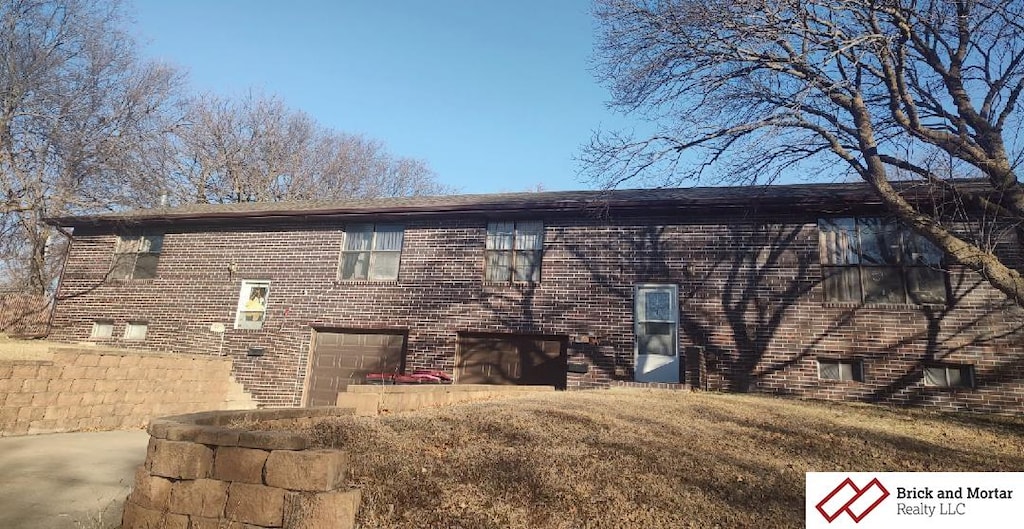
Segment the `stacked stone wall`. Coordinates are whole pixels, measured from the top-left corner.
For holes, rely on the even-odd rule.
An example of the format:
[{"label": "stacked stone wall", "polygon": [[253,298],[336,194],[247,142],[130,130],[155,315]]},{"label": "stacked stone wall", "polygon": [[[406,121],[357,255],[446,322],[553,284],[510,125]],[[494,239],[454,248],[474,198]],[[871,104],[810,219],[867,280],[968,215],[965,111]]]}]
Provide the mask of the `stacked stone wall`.
[{"label": "stacked stone wall", "polygon": [[213,409],[254,408],[255,403],[232,378],[230,360],[217,357],[163,354],[86,348],[55,348],[49,360],[0,361],[0,436],[139,428],[155,417]]},{"label": "stacked stone wall", "polygon": [[345,485],[349,464],[348,453],[339,450],[310,449],[308,438],[285,431],[259,431],[261,424],[293,420],[296,424],[316,418],[350,414],[353,410],[333,408],[264,410],[249,412],[213,412],[166,418],[153,421],[148,429],[151,436],[145,464],[137,469],[134,487],[125,504],[122,529],[273,528],[302,529],[326,528],[347,529],[354,527],[361,492]]}]

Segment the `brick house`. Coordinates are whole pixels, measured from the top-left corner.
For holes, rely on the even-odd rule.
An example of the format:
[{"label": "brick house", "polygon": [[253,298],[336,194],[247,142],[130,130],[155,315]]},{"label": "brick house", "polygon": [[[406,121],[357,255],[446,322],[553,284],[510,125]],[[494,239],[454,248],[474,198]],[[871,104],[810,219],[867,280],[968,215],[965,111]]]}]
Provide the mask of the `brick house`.
[{"label": "brick house", "polygon": [[[263,406],[331,405],[337,392],[372,371],[444,370],[459,382],[545,384],[571,388],[635,382],[680,383],[702,388],[1016,413],[1024,411],[1024,355],[1020,311],[974,273],[943,264],[942,254],[886,217],[866,187],[859,184],[496,194],[300,203],[201,205],[53,219],[51,223],[73,229],[73,242],[59,290],[51,338],[163,351],[229,355],[237,377]],[[1007,258],[1018,258],[1016,244],[1006,245]]]}]

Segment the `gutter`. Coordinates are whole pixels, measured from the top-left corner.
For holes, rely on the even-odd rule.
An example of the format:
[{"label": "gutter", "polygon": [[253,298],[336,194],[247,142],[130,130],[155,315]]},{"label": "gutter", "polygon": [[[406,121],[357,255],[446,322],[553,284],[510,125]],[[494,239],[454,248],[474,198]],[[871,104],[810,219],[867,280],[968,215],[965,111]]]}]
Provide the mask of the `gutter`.
[{"label": "gutter", "polygon": [[[721,203],[707,202],[687,203],[676,200],[653,201],[585,202],[566,202],[540,206],[533,204],[516,205],[500,204],[475,204],[469,207],[458,205],[428,207],[352,208],[336,208],[317,210],[284,210],[177,213],[173,212],[119,216],[89,217],[55,217],[43,219],[53,226],[97,226],[117,224],[129,225],[242,221],[269,222],[282,222],[290,220],[307,221],[340,218],[394,218],[452,216],[474,216],[493,217],[549,213],[570,214],[612,212],[644,215],[741,211],[754,212],[781,209],[786,211],[803,210],[823,211],[832,204],[819,200],[798,199],[767,201],[757,203]],[[879,204],[864,201],[854,204],[863,207],[871,207]]]}]

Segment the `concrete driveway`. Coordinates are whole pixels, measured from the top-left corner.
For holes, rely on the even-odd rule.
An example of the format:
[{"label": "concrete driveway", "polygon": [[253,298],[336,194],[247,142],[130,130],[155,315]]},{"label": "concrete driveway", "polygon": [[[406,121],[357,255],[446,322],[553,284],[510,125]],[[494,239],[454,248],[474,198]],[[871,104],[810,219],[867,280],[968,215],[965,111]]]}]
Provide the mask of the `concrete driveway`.
[{"label": "concrete driveway", "polygon": [[131,487],[135,468],[144,462],[149,436],[143,430],[126,431],[56,434],[0,438],[0,528],[21,529],[109,529],[120,525],[121,505]]}]

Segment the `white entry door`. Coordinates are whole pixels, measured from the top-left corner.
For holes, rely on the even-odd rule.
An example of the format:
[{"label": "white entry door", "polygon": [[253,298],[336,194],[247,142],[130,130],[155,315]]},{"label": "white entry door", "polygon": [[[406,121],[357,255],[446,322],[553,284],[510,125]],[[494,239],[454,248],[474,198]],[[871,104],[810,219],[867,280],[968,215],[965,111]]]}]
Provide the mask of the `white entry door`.
[{"label": "white entry door", "polygon": [[678,343],[678,285],[660,284],[644,284],[636,286],[634,306],[635,348],[635,379],[639,382],[679,383],[681,366]]}]

